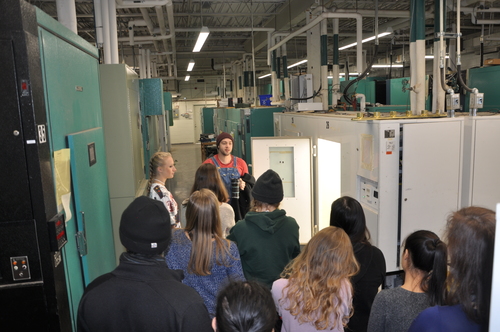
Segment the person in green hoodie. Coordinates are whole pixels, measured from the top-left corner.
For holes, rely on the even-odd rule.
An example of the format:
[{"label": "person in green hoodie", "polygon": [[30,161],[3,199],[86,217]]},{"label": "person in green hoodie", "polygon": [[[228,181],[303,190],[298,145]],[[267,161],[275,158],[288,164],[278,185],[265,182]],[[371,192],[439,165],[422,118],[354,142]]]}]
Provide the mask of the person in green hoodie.
[{"label": "person in green hoodie", "polygon": [[276,172],[270,169],[259,177],[252,189],[253,205],[251,211],[246,214],[243,220],[239,221],[231,230],[227,239],[236,242],[239,252],[244,273],[247,280],[255,280],[264,284],[271,288],[273,282],[278,279],[285,266],[300,253],[299,234],[299,226],[294,218],[287,216],[285,210],[278,208],[284,196],[282,180]]}]

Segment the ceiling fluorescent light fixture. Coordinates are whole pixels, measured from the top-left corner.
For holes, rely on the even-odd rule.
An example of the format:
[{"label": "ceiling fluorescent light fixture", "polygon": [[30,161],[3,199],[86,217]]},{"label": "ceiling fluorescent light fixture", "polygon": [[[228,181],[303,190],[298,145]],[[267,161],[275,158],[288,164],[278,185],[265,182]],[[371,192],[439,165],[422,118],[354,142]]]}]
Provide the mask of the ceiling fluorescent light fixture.
[{"label": "ceiling fluorescent light fixture", "polygon": [[200,52],[200,51],[202,47],[209,35],[209,30],[207,27],[203,26],[200,32],[196,43],[194,47],[192,52]]},{"label": "ceiling fluorescent light fixture", "polygon": [[186,75],[185,77],[185,81],[189,81],[190,77],[190,75]]},{"label": "ceiling fluorescent light fixture", "polygon": [[[339,49],[339,50],[343,50],[357,45],[357,42],[354,42],[354,43],[344,46],[340,48]],[[362,44],[363,43],[374,40],[377,37],[373,36],[362,40]],[[378,34],[378,38],[380,38],[388,35],[392,33],[387,31],[388,32],[385,32]]]},{"label": "ceiling fluorescent light fixture", "polygon": [[[349,76],[355,76],[359,75],[359,73],[349,73]],[[345,76],[345,73],[339,73],[339,76]]]},{"label": "ceiling fluorescent light fixture", "polygon": [[187,70],[188,72],[192,71],[195,64],[195,61],[191,59],[189,63],[188,64]]},{"label": "ceiling fluorescent light fixture", "polygon": [[308,60],[306,59],[301,61],[300,61],[293,64],[289,66],[287,66],[287,69],[289,69],[299,65],[307,62]]},{"label": "ceiling fluorescent light fixture", "polygon": [[389,67],[396,68],[401,68],[404,66],[401,64],[392,64],[392,66],[389,64],[379,64],[375,65],[372,65],[372,68],[391,68]]},{"label": "ceiling fluorescent light fixture", "polygon": [[[434,59],[434,55],[425,55],[425,59]],[[445,56],[446,59],[449,59],[449,56]]]},{"label": "ceiling fluorescent light fixture", "polygon": [[261,79],[266,77],[271,76],[271,73],[258,77],[258,79]]}]

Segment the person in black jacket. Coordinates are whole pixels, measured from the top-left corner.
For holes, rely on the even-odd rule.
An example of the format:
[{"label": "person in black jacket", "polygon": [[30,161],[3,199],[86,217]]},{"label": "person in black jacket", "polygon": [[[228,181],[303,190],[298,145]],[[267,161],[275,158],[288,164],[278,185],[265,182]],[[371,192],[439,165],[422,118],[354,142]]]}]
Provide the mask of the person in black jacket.
[{"label": "person in black jacket", "polygon": [[366,225],[365,215],[361,205],[356,199],[345,196],[334,201],[331,206],[330,225],[344,229],[351,241],[356,259],[360,268],[359,273],[350,278],[354,290],[353,303],[354,312],[347,325],[344,329],[347,332],[366,332],[372,304],[380,286],[384,284],[386,271],[386,264],[384,256],[380,249],[374,246],[370,242],[370,235]]},{"label": "person in black jacket", "polygon": [[121,254],[119,266],[114,270],[97,278],[88,285],[81,299],[78,311],[78,331],[86,332],[104,331],[108,332],[141,331],[174,331],[185,332],[190,331],[213,332],[208,312],[201,298],[195,290],[181,283],[183,276],[182,271],[171,270],[167,267],[163,254],[170,244],[171,236],[170,216],[163,203],[144,196],[135,199],[123,212],[120,225],[120,239],[128,252]]}]

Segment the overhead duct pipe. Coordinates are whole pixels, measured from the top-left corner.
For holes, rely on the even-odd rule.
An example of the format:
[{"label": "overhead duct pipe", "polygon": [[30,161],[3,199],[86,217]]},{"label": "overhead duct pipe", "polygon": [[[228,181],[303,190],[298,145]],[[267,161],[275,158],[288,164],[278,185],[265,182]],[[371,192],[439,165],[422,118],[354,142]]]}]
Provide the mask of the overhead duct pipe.
[{"label": "overhead duct pipe", "polygon": [[96,35],[96,47],[100,49],[101,48],[103,47],[103,30],[102,17],[102,13],[101,0],[95,0],[93,1],[94,9],[95,27]]},{"label": "overhead duct pipe", "polygon": [[76,8],[75,4],[75,0],[65,1],[67,0],[56,0],[56,4],[57,16],[59,22],[67,28],[76,34],[78,33],[77,29]]},{"label": "overhead duct pipe", "polygon": [[104,57],[103,62],[105,64],[111,64],[111,56],[110,33],[109,11],[108,0],[101,0],[102,27],[103,37],[103,53]]},{"label": "overhead duct pipe", "polygon": [[109,26],[110,42],[111,60],[111,64],[118,64],[119,60],[117,34],[117,29],[116,8],[116,4],[114,0],[108,0],[109,12]]}]

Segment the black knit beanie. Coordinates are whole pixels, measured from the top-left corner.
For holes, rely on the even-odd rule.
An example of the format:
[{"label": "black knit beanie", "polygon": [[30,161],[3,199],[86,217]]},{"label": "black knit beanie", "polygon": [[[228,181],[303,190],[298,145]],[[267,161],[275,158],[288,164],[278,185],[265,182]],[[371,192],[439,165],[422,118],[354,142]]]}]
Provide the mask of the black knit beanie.
[{"label": "black knit beanie", "polygon": [[171,229],[170,216],[163,202],[155,200],[145,196],[140,196],[135,199],[123,212],[119,229],[120,239],[123,245],[128,251],[148,255],[153,255],[160,254],[168,248],[171,240]]},{"label": "black knit beanie", "polygon": [[282,181],[279,175],[273,170],[269,169],[260,176],[257,180],[252,190],[252,194],[255,200],[265,203],[272,204],[278,203],[282,201],[284,196],[283,187]]}]

